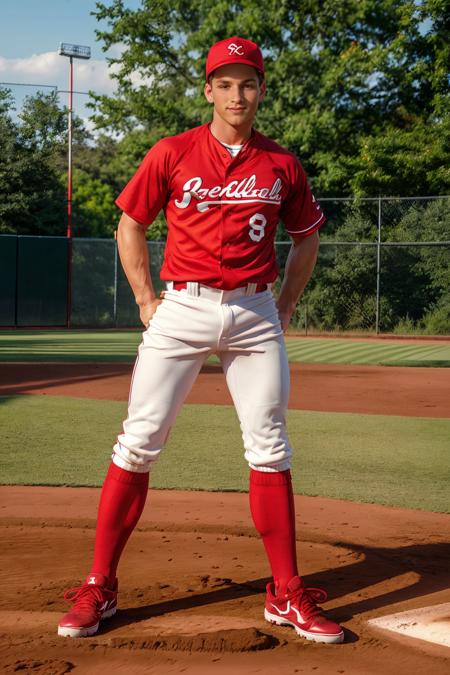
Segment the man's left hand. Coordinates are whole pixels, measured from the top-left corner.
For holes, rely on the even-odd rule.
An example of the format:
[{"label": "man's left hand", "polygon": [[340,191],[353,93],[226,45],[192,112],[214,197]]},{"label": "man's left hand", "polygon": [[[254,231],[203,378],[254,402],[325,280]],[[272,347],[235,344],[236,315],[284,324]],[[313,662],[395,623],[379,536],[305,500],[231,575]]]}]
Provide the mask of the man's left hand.
[{"label": "man's left hand", "polygon": [[293,311],[290,311],[284,308],[280,308],[277,304],[279,318],[282,326],[283,333],[286,333],[290,323]]}]

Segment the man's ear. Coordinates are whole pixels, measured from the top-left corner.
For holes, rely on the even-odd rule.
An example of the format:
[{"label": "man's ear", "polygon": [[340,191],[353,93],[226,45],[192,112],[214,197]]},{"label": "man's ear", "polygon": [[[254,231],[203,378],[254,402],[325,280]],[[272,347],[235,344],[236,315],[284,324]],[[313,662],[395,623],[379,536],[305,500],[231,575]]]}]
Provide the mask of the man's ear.
[{"label": "man's ear", "polygon": [[205,83],[204,90],[204,94],[206,98],[209,103],[213,103],[212,88],[211,81],[209,81]]}]

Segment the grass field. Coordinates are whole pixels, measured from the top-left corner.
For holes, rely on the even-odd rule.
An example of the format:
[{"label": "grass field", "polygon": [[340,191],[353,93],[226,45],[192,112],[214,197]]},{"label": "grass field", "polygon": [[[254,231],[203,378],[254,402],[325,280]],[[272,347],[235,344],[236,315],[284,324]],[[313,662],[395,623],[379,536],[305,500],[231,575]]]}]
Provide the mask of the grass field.
[{"label": "grass field", "polygon": [[[134,360],[137,347],[141,339],[141,333],[137,331],[38,331],[0,331],[0,361],[121,362],[130,362]],[[286,342],[290,362],[344,364],[437,367],[450,367],[450,342],[419,344],[384,341],[322,338],[302,338],[288,337]]]},{"label": "grass field", "polygon": [[[446,512],[450,510],[448,499],[450,419],[310,412],[294,410],[289,413],[288,425],[294,452],[293,467],[294,489],[298,493]],[[0,397],[0,425],[2,429],[2,443],[0,451],[0,484],[78,485],[101,485],[110,458],[111,448],[126,413],[126,403],[45,396]],[[228,406],[198,406],[184,406],[167,446],[154,470],[152,485],[158,488],[217,490],[247,490],[247,474],[239,428],[234,409]],[[141,336],[140,331],[0,331],[0,361],[51,362],[133,362]],[[368,365],[450,366],[450,342],[428,343],[342,339],[287,337],[287,349],[291,362]]]},{"label": "grass field", "polygon": [[[450,420],[424,418],[290,411],[288,421],[291,442],[295,450],[293,463],[294,491],[298,493],[446,512],[450,510],[448,496],[448,440],[450,436]],[[3,431],[0,458],[1,467],[0,482],[4,484],[100,485],[109,463],[111,448],[126,411],[126,403],[57,397],[21,396],[0,398],[0,425]],[[154,470],[152,486],[158,488],[246,491],[248,476],[236,414],[232,407],[196,405],[183,408],[168,444]]]}]

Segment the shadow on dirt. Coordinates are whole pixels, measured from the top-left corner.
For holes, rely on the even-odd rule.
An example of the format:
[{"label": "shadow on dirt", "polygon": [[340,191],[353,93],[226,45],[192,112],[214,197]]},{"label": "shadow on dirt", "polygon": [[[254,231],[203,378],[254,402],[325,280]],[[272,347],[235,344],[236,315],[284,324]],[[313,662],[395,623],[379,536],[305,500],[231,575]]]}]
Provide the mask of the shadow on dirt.
[{"label": "shadow on dirt", "polygon": [[[349,595],[356,596],[346,603],[330,611],[328,615],[335,620],[344,622],[358,614],[399,603],[448,588],[450,584],[450,574],[448,564],[450,553],[450,545],[446,543],[415,544],[397,548],[381,548],[351,545],[345,542],[345,547],[360,556],[359,560],[350,564],[304,576],[304,580],[307,586],[316,587],[324,587],[332,600]],[[263,594],[270,578],[260,578],[241,583],[230,582],[227,587],[147,605],[142,607],[121,609],[102,631],[142,621],[169,613],[207,606]],[[378,584],[396,586],[395,578],[412,572],[420,576],[416,582],[405,587],[397,587],[386,592],[381,586],[379,594],[373,587]],[[357,636],[347,634],[347,642],[357,641]],[[371,597],[365,597],[369,588]],[[403,583],[399,579],[398,586]]]}]

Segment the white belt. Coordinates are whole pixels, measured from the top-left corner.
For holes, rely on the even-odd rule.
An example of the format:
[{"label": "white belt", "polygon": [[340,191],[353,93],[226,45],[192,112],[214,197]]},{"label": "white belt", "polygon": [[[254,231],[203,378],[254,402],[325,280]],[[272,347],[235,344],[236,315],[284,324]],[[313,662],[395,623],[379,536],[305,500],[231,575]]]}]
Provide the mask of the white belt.
[{"label": "white belt", "polygon": [[[225,290],[205,285],[199,282],[191,281],[193,282],[186,282],[186,287],[175,292],[185,293],[188,295],[196,297],[204,297],[212,300],[216,302],[224,302],[239,297],[256,295],[258,283],[250,283],[245,286],[230,290]],[[174,291],[174,282],[170,281],[166,282],[166,287],[168,291]],[[271,284],[267,284],[267,288],[264,292],[271,289]]]}]

